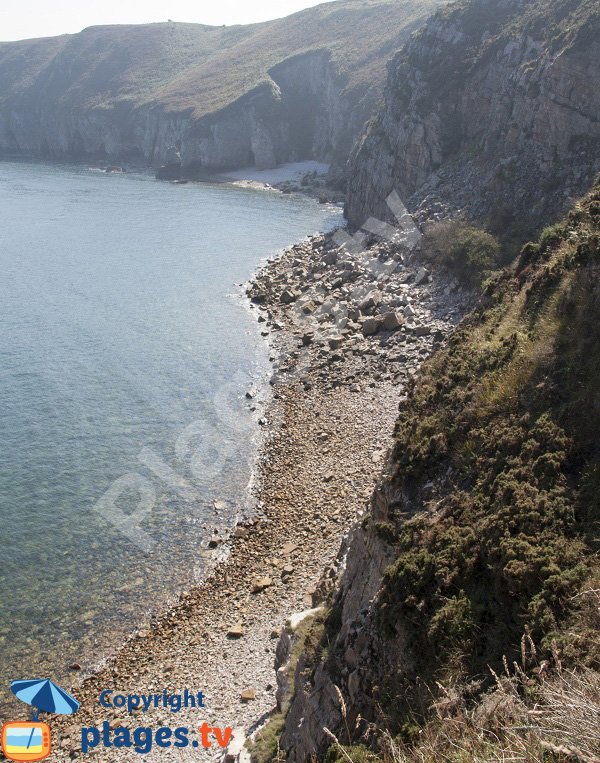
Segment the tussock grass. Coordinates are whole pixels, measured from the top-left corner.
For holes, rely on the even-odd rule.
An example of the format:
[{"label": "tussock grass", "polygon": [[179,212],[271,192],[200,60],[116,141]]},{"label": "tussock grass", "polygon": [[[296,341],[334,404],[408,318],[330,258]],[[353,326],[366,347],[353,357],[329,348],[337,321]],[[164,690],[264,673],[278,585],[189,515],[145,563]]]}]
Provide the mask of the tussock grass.
[{"label": "tussock grass", "polygon": [[510,669],[506,661],[502,675],[494,674],[494,687],[473,707],[466,706],[459,687],[440,687],[441,695],[431,706],[431,719],[416,731],[413,742],[409,743],[385,730],[377,735],[376,753],[364,747],[344,745],[329,731],[333,743],[327,758],[328,763],[357,763],[379,761],[391,763],[596,763],[600,758],[600,673],[590,670],[578,672],[560,668],[551,675],[543,664],[537,668],[538,679],[533,681],[518,663]]}]

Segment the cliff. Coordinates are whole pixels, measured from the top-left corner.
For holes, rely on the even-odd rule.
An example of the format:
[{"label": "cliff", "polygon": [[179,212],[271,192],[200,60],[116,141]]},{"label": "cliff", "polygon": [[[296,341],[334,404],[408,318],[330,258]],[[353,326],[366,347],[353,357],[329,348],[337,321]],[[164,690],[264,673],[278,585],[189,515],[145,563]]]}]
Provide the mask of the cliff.
[{"label": "cliff", "polygon": [[600,92],[596,84],[600,78],[600,10],[595,0],[463,0],[437,12],[389,63],[384,106],[358,141],[350,160],[347,216],[357,228],[371,215],[385,219],[390,215],[384,200],[394,188],[412,211],[423,217],[458,213],[481,222],[497,234],[522,240],[548,221],[565,212],[571,203],[589,188],[600,165]]},{"label": "cliff", "polygon": [[178,146],[184,165],[193,168],[220,168],[253,165],[266,168],[285,161],[313,158],[343,164],[366,119],[375,111],[381,96],[387,60],[437,6],[441,0],[338,0],[274,21],[244,26],[221,27],[176,23],[129,26],[90,27],[75,35],[0,44],[0,154],[42,157],[162,163],[170,146]]},{"label": "cliff", "polygon": [[294,688],[279,744],[290,761],[335,760],[458,761],[471,760],[592,761],[600,755],[597,720],[600,709],[600,628],[598,543],[600,452],[597,434],[600,423],[600,300],[600,189],[599,185],[559,224],[546,229],[537,243],[526,244],[515,267],[497,275],[489,284],[479,306],[425,366],[401,408],[388,467],[375,491],[368,519],[354,529],[347,552],[347,569],[310,646],[296,661],[293,679],[280,683]]},{"label": "cliff", "polygon": [[[594,178],[600,166],[600,104],[598,88],[600,9],[596,2],[557,0],[546,2],[464,0],[439,11],[389,64],[384,106],[355,145],[350,161],[347,213],[356,228],[372,215],[389,220],[388,194],[395,189],[422,221],[454,215],[486,226],[503,239],[503,260],[514,264],[488,279],[478,306],[422,368],[398,414],[393,451],[371,501],[368,517],[354,528],[342,556],[347,564],[336,593],[300,634],[285,632],[278,654],[281,718],[278,746],[288,760],[427,762],[504,759],[584,763],[599,759],[600,677],[598,523],[600,388],[599,284],[600,280],[600,186]],[[566,212],[568,216],[522,248],[513,263],[515,243]],[[425,227],[452,238],[465,222]]]}]

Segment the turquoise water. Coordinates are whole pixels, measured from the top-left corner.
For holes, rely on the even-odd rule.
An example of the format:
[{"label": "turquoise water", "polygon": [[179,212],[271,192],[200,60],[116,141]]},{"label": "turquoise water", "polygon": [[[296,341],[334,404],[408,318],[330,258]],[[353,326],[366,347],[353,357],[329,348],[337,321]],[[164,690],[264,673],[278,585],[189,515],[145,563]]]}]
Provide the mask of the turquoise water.
[{"label": "turquoise water", "polygon": [[172,186],[142,174],[106,175],[80,168],[20,163],[0,163],[0,678],[63,677],[71,661],[89,665],[177,591],[202,577],[211,554],[201,549],[217,524],[230,521],[241,511],[254,457],[258,410],[253,413],[243,393],[269,374],[267,351],[238,288],[263,258],[310,233],[340,224],[339,210],[318,205],[312,200],[226,186],[199,184]]}]

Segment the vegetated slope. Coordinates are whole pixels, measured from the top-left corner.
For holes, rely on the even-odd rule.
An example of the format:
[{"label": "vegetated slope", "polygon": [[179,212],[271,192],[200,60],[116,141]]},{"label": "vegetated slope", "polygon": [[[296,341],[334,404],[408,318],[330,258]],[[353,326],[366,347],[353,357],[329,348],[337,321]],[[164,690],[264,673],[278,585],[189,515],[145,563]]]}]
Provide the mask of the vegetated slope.
[{"label": "vegetated slope", "polygon": [[[437,725],[440,755],[446,760],[503,759],[496,745],[516,743],[504,724],[536,726],[544,707],[527,717],[527,710],[547,688],[559,686],[554,721],[531,736],[528,760],[585,760],[597,758],[544,757],[544,744],[584,746],[600,755],[600,734],[584,741],[584,715],[597,724],[600,707],[600,539],[600,197],[600,184],[569,213],[565,221],[544,231],[538,243],[526,244],[514,269],[501,273],[489,283],[479,308],[456,331],[446,347],[427,362],[400,412],[388,472],[376,491],[369,520],[355,533],[341,590],[326,621],[320,662],[301,663],[282,741],[296,761],[308,754],[307,739],[321,755],[332,744],[321,728],[333,729],[344,743],[376,740],[383,729],[391,733],[412,761],[410,747],[432,739],[431,724]],[[464,710],[495,682],[490,668],[511,685],[512,711],[521,713],[517,722],[507,710],[508,692],[496,694],[471,715]],[[414,760],[442,760],[434,748]],[[334,687],[340,687],[346,703],[344,717]],[[594,700],[579,719],[568,714]],[[446,737],[452,718],[455,740]],[[435,717],[420,735],[419,726]]]},{"label": "vegetated slope", "polygon": [[0,146],[1,150],[52,156],[144,157],[153,162],[160,161],[171,143],[181,145],[184,162],[212,166],[235,166],[255,159],[261,165],[307,156],[331,158],[337,150],[348,152],[353,138],[374,109],[380,95],[387,61],[410,34],[440,4],[441,0],[338,0],[274,21],[245,26],[217,27],[180,23],[91,27],[76,35],[0,44]]},{"label": "vegetated slope", "polygon": [[600,167],[600,72],[600,6],[596,0],[460,0],[437,12],[391,61],[385,92],[385,105],[361,137],[350,160],[348,214],[352,223],[359,227],[370,214],[387,218],[386,196],[395,188],[409,207],[426,215],[461,212],[486,224],[494,234],[517,241],[517,247],[564,211],[589,188]]}]

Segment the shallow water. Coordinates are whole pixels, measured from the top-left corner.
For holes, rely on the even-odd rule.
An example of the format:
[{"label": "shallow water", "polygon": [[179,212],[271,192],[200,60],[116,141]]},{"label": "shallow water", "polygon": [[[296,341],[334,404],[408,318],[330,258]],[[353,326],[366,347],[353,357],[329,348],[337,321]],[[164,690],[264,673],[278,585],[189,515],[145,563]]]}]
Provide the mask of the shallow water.
[{"label": "shallow water", "polygon": [[216,525],[232,521],[242,510],[256,448],[257,418],[243,395],[249,386],[261,384],[269,373],[267,349],[236,285],[247,279],[262,259],[306,235],[340,223],[339,210],[306,199],[221,185],[158,183],[146,174],[106,175],[82,168],[21,163],[0,163],[0,685],[6,687],[6,678],[64,677],[72,661],[89,665],[178,591],[201,578],[212,552],[201,549]]}]

